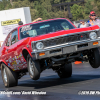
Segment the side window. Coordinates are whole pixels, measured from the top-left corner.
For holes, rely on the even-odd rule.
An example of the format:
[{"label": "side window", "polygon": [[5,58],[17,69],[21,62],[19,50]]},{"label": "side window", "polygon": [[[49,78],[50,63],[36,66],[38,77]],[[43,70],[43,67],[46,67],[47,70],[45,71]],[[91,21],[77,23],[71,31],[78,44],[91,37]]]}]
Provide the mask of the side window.
[{"label": "side window", "polygon": [[18,31],[16,29],[13,33],[12,31],[11,38],[11,45],[17,42],[18,40]]},{"label": "side window", "polygon": [[7,39],[6,46],[9,46],[10,40],[10,35]]}]

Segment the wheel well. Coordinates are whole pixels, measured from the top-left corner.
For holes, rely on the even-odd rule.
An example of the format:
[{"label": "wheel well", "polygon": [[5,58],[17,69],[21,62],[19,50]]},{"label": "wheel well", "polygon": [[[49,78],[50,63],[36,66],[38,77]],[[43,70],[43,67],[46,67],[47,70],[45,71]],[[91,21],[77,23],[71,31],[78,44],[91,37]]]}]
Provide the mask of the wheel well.
[{"label": "wheel well", "polygon": [[0,71],[1,69],[1,64],[4,62],[0,62]]},{"label": "wheel well", "polygon": [[28,52],[25,48],[22,52],[22,54],[24,57],[27,62],[27,57],[29,53]]},{"label": "wheel well", "polygon": [[0,71],[1,69],[1,64],[5,64],[6,65],[4,62],[0,62]]},{"label": "wheel well", "polygon": [[[1,66],[1,64],[5,64],[8,68],[7,63],[6,65],[3,61],[1,62],[0,63],[0,71],[2,69]],[[9,68],[12,70],[10,67]]]}]

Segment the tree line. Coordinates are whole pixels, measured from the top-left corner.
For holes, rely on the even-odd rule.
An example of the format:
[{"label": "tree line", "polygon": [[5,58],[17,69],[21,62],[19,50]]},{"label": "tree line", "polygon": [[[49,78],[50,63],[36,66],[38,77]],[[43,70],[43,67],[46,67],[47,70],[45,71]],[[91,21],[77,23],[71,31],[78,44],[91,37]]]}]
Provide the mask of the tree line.
[{"label": "tree line", "polygon": [[[51,6],[54,4],[59,4],[67,2],[80,1],[82,0],[2,0],[0,3],[0,10],[4,10],[17,8],[22,7],[30,7],[31,16],[32,20],[36,19],[36,18],[40,17],[44,19],[57,18],[68,18],[68,14],[67,5],[66,6],[56,7]],[[73,20],[88,19],[89,17],[90,10],[91,12],[92,10],[96,12],[98,17],[99,15],[100,17],[100,12],[99,14],[100,8],[100,0],[83,0],[86,2],[82,3],[78,3],[70,5],[71,12],[73,16]]]}]

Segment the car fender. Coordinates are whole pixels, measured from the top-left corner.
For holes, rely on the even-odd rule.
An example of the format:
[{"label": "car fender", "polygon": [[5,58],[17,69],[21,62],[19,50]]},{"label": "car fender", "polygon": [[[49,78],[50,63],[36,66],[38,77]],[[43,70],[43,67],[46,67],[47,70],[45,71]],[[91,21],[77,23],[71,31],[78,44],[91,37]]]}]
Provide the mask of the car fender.
[{"label": "car fender", "polygon": [[0,70],[1,68],[1,63],[3,63],[8,66],[8,65],[2,58],[0,61]]},{"label": "car fender", "polygon": [[23,46],[22,51],[24,50],[28,50],[27,51],[32,58],[32,56],[30,50],[26,47],[24,47]]}]

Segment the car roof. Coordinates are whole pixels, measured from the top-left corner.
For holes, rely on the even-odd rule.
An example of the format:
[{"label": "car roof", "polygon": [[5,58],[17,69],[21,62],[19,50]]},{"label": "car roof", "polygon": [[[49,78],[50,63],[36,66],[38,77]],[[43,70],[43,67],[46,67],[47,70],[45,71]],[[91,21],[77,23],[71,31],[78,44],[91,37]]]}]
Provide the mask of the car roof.
[{"label": "car roof", "polygon": [[29,24],[25,24],[17,27],[18,28],[22,27],[26,25],[34,24],[43,22],[48,21],[56,20],[61,19],[65,19],[69,21],[68,19],[64,18],[55,18],[53,19],[49,19],[40,21],[28,23]]}]

